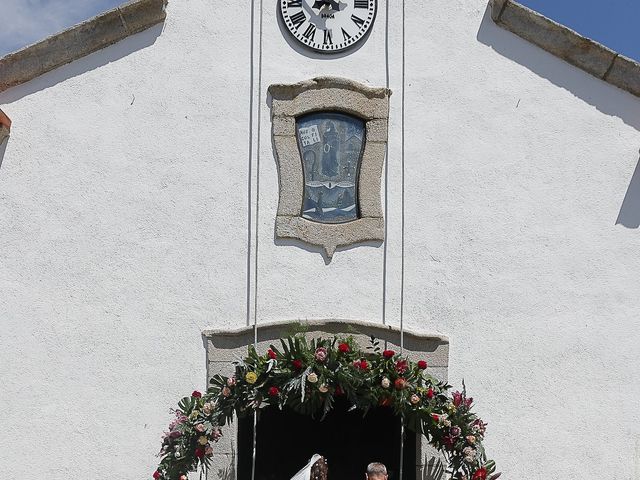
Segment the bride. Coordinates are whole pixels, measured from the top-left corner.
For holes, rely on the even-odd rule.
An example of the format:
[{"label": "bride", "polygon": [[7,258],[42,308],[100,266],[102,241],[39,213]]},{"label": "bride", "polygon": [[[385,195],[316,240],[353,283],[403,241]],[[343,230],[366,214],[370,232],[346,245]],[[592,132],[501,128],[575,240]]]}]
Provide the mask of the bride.
[{"label": "bride", "polygon": [[307,465],[305,466],[290,479],[292,480],[327,480],[328,468],[325,458],[318,454],[314,454]]}]

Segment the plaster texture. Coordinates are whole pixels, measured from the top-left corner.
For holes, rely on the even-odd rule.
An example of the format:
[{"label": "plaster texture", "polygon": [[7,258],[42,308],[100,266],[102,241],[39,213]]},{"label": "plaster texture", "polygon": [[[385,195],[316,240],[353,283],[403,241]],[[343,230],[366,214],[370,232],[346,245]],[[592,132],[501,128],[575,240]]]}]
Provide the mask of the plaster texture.
[{"label": "plaster texture", "polygon": [[[489,423],[486,449],[508,479],[637,479],[640,466],[640,381],[637,374],[640,304],[640,229],[616,218],[633,218],[640,206],[634,174],[640,155],[640,100],[554,56],[495,24],[484,0],[435,3],[427,9],[417,0],[407,0],[405,82],[401,78],[402,24],[399,1],[380,2],[378,18],[364,46],[333,59],[299,50],[280,29],[276,5],[265,1],[262,19],[243,2],[227,2],[224,16],[212,1],[170,2],[163,23],[0,94],[0,106],[13,120],[10,138],[0,146],[0,409],[3,413],[0,470],[17,479],[148,478],[155,468],[161,433],[170,420],[169,410],[181,396],[205,387],[207,372],[205,329],[232,329],[274,321],[336,318],[399,326],[402,303],[404,327],[419,332],[449,337],[448,381],[459,388],[463,379],[480,415]],[[327,266],[317,251],[274,237],[279,189],[266,89],[273,83],[293,83],[325,74],[391,88],[388,152],[381,185],[386,242],[345,249]],[[405,156],[402,170],[401,99],[405,87]],[[259,76],[256,35],[262,22],[262,72]]]}]

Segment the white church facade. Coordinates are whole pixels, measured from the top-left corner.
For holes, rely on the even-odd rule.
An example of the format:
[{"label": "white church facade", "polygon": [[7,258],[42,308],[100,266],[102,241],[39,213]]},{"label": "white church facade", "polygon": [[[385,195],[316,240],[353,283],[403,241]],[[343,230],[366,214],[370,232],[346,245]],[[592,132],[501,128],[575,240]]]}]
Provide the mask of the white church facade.
[{"label": "white church facade", "polygon": [[[640,381],[636,372],[640,333],[640,65],[509,0],[424,3],[414,0],[261,0],[238,2],[136,0],[0,60],[0,409],[3,413],[0,470],[16,479],[149,478],[157,467],[162,434],[180,397],[205,389],[215,375],[232,375],[235,362],[254,345],[262,356],[287,335],[354,337],[352,349],[374,337],[434,377],[475,398],[473,409],[487,424],[483,446],[504,478],[640,479]],[[209,480],[281,479],[251,472],[253,440],[273,461],[262,468],[276,471],[301,442],[294,422],[265,417],[261,431],[245,420],[228,425],[213,449]],[[330,442],[363,440],[350,451],[365,459],[376,435],[391,438],[384,448],[400,460],[402,479],[442,480],[447,466],[423,436],[408,434],[399,450],[396,418],[331,423],[345,432],[322,432],[322,421],[307,427]],[[348,455],[334,464],[348,467]]]}]

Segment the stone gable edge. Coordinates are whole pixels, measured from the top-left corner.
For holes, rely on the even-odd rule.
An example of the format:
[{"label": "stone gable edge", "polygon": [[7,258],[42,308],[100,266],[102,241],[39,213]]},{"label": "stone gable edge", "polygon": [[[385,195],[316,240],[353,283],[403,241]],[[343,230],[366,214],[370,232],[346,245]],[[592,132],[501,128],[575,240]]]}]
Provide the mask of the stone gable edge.
[{"label": "stone gable edge", "polygon": [[111,45],[127,37],[140,32],[164,21],[166,14],[165,8],[169,0],[133,0],[51,36],[43,40],[0,58],[0,92],[29,81],[45,73]]},{"label": "stone gable edge", "polygon": [[640,63],[622,55],[593,40],[583,36],[576,32],[528,8],[513,0],[490,0],[491,17],[496,24],[594,76],[634,95],[640,97]]}]

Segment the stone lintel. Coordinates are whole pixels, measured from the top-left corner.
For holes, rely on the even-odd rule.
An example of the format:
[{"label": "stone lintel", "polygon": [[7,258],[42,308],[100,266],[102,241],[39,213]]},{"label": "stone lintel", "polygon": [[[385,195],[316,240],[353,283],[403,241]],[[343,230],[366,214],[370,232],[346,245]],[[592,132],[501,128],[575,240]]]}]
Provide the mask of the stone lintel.
[{"label": "stone lintel", "polygon": [[58,67],[71,62],[108,46],[163,21],[166,16],[165,8],[168,0],[134,0],[129,2],[20,50],[0,58],[0,92],[26,82]]},{"label": "stone lintel", "polygon": [[584,36],[528,8],[513,0],[490,0],[491,18],[500,26],[527,40],[552,54],[593,75],[635,95],[640,97],[640,64],[619,54],[603,45]]}]

